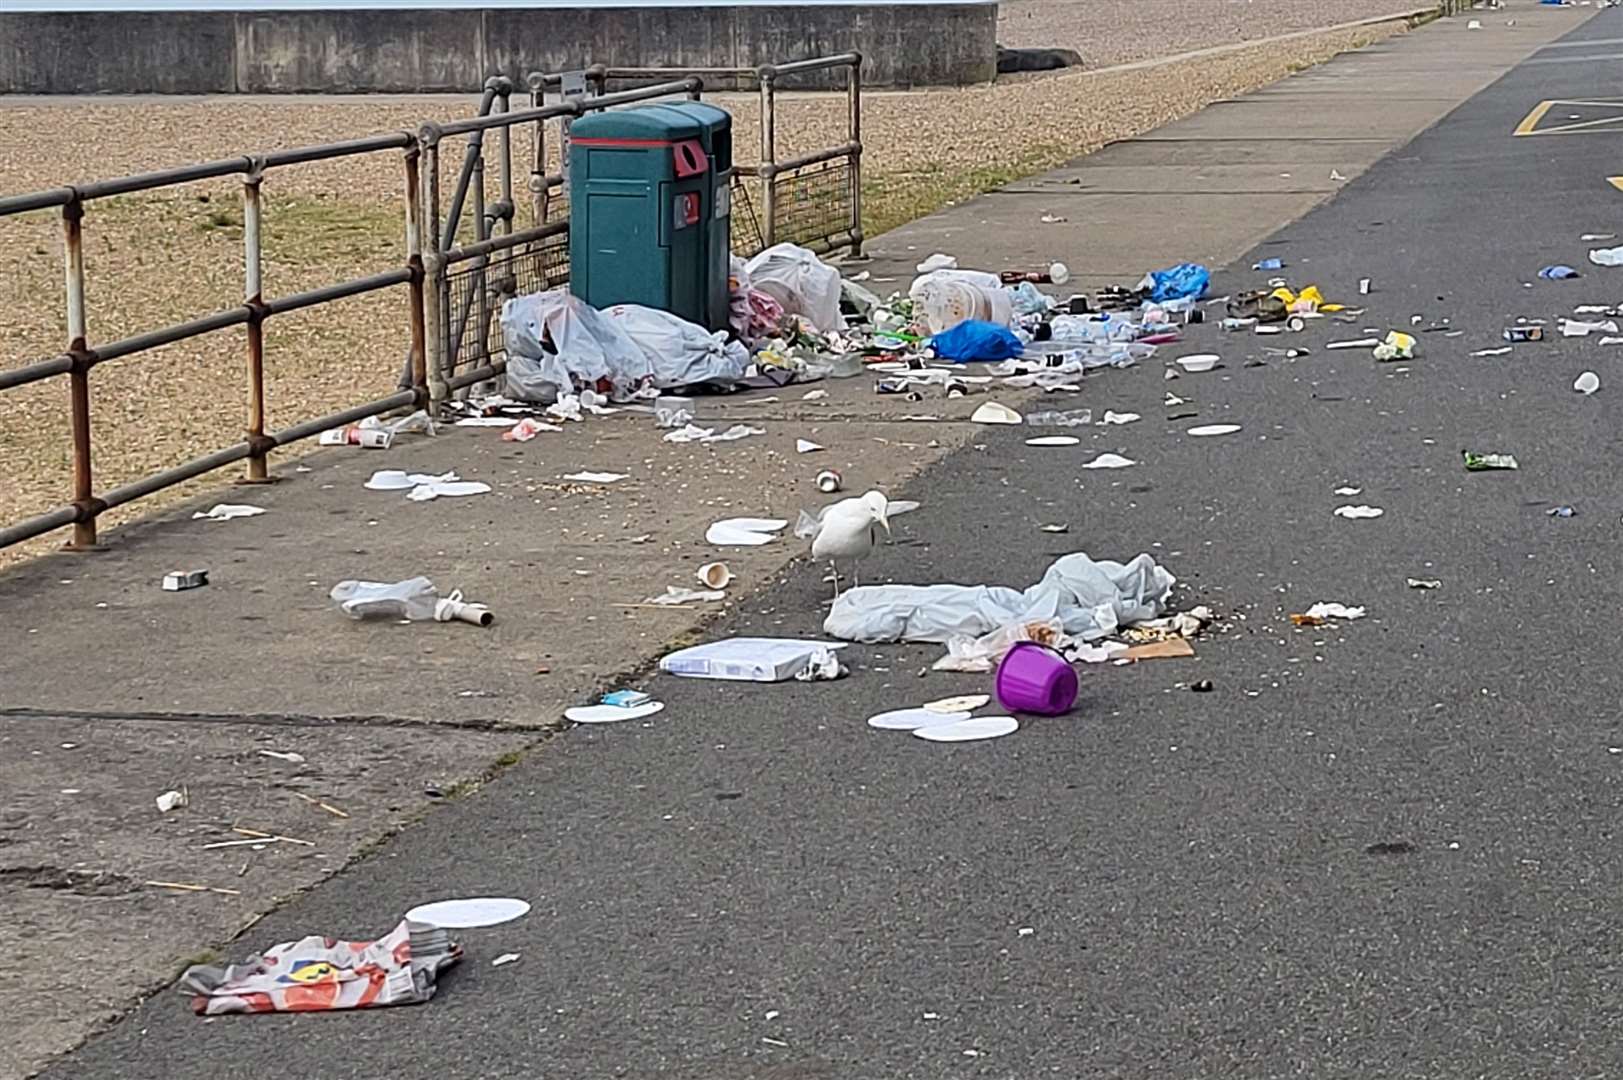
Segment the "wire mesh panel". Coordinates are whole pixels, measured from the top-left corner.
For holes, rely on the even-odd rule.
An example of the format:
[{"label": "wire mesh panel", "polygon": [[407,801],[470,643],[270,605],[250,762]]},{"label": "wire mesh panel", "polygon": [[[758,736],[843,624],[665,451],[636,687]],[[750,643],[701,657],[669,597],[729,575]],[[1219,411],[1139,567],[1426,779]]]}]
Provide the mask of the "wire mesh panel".
[{"label": "wire mesh panel", "polygon": [[513,297],[564,287],[569,281],[569,243],[567,232],[489,256],[483,265],[472,261],[446,275],[448,325],[444,327],[445,355],[453,372],[481,366],[505,355],[500,319],[503,304]]},{"label": "wire mesh panel", "polygon": [[759,219],[754,206],[754,197],[750,182],[735,172],[731,180],[730,242],[732,253],[747,260],[764,249],[764,241]]},{"label": "wire mesh panel", "polygon": [[853,227],[852,171],[848,158],[818,163],[781,173],[772,178],[773,194],[774,240],[810,247],[850,233]]}]

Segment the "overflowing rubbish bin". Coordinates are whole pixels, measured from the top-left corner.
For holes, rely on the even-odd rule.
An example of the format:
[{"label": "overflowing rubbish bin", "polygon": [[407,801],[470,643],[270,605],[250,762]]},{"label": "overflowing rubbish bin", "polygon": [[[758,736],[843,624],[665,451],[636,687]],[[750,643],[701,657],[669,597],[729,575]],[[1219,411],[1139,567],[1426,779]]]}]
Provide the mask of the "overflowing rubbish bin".
[{"label": "overflowing rubbish bin", "polygon": [[727,328],[729,320],[730,184],[732,172],[731,117],[726,111],[697,101],[600,111],[575,121],[571,128],[570,195],[571,291],[595,309],[631,302],[669,312],[714,331]]}]

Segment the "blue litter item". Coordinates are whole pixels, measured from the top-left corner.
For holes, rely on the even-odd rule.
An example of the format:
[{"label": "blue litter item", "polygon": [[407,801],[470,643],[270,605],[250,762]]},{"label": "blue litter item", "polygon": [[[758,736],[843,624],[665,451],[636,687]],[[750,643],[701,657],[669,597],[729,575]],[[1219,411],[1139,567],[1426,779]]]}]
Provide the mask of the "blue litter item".
[{"label": "blue litter item", "polygon": [[1282,269],[1284,264],[1281,258],[1275,257],[1262,260],[1253,265],[1253,270],[1264,271],[1276,271]]},{"label": "blue litter item", "polygon": [[1199,298],[1205,293],[1210,281],[1210,271],[1204,266],[1192,263],[1183,263],[1164,270],[1152,272],[1150,276],[1153,282],[1151,300],[1156,303],[1188,297]]},{"label": "blue litter item", "polygon": [[1545,267],[1538,272],[1539,278],[1547,280],[1562,280],[1578,278],[1582,275],[1572,267],[1564,265],[1554,265]]},{"label": "blue litter item", "polygon": [[1020,356],[1025,345],[1009,328],[994,323],[970,320],[961,323],[933,337],[930,342],[938,358],[962,363],[977,362],[996,362]]}]

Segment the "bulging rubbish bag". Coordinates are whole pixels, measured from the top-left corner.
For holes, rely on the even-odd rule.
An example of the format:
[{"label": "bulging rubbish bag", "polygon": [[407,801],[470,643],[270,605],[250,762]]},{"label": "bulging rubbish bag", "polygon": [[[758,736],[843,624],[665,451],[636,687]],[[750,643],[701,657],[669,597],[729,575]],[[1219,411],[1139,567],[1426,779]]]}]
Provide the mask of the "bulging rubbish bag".
[{"label": "bulging rubbish bag", "polygon": [[824,623],[824,632],[835,639],[867,643],[899,641],[945,643],[959,637],[980,638],[1007,625],[1057,619],[1067,634],[1090,641],[1114,633],[1118,628],[1161,616],[1176,579],[1148,554],[1141,554],[1126,564],[1095,560],[1079,551],[1056,559],[1039,582],[1023,591],[999,586],[970,586],[946,584],[926,586],[897,585],[853,588],[839,596]]},{"label": "bulging rubbish bag", "polygon": [[603,380],[608,380],[614,400],[628,400],[638,395],[653,379],[653,367],[644,351],[612,320],[563,289],[512,298],[504,304],[501,319],[507,362],[508,393],[518,399],[546,405],[581,388],[594,388]]},{"label": "bulging rubbish bag", "polygon": [[1210,272],[1205,266],[1192,263],[1182,263],[1164,270],[1150,272],[1147,281],[1152,290],[1150,298],[1153,302],[1158,303],[1185,298],[1200,298],[1205,293],[1210,281]]},{"label": "bulging rubbish bag", "polygon": [[501,321],[508,355],[507,376],[509,395],[523,400],[546,404],[607,379],[614,401],[653,396],[653,391],[712,381],[732,382],[742,378],[749,358],[744,347],[670,313],[627,303],[598,311],[563,289],[510,299],[504,307]]},{"label": "bulging rubbish bag", "polygon": [[975,362],[997,362],[1020,356],[1024,347],[1020,339],[1007,327],[988,322],[970,320],[960,323],[946,331],[935,335],[930,343],[936,355],[942,359],[966,363]]},{"label": "bulging rubbish bag", "polygon": [[816,330],[825,333],[844,330],[847,325],[840,309],[841,281],[838,271],[824,263],[810,250],[788,243],[783,243],[769,247],[747,262],[746,267],[750,287],[771,295],[787,313],[803,316]]},{"label": "bulging rubbish bag", "polygon": [[654,388],[665,390],[706,382],[734,382],[743,378],[749,362],[749,353],[739,342],[729,342],[725,333],[709,331],[668,312],[633,304],[620,304],[604,309],[603,315],[617,326],[643,353],[651,370]]}]

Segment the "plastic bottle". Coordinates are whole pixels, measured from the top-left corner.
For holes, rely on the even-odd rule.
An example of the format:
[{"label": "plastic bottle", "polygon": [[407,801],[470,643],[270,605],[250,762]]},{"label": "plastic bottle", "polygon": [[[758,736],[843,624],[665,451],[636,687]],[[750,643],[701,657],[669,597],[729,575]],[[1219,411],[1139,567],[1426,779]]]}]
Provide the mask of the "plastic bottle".
[{"label": "plastic bottle", "polygon": [[460,621],[482,626],[492,625],[494,616],[485,605],[465,602],[459,589],[442,598],[430,579],[421,576],[393,583],[348,580],[341,582],[331,590],[330,596],[345,614],[355,619],[384,618],[445,622]]},{"label": "plastic bottle", "polygon": [[1082,409],[1032,412],[1025,415],[1025,424],[1033,426],[1062,427],[1089,426],[1092,422],[1092,414],[1090,409]]},{"label": "plastic bottle", "polygon": [[435,608],[440,599],[436,588],[430,579],[420,576],[391,584],[376,582],[349,580],[341,582],[331,590],[330,596],[345,614],[355,619],[376,618],[410,619],[416,621],[432,620],[435,616]]}]

